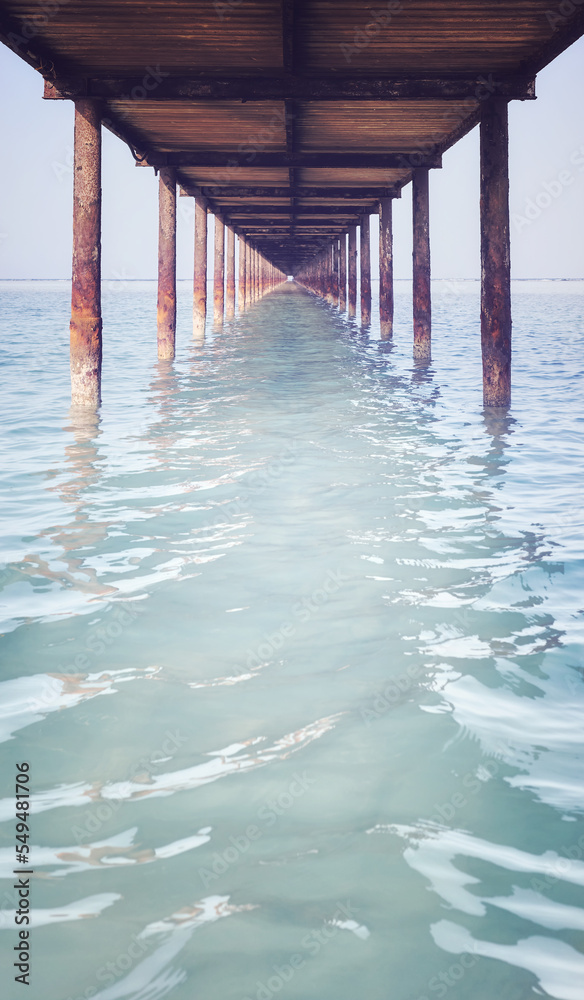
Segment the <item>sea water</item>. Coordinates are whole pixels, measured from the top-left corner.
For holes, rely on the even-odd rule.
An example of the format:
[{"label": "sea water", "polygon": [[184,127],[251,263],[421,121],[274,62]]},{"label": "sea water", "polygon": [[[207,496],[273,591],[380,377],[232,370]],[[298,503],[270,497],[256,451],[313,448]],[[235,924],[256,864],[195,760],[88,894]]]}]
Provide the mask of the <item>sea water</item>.
[{"label": "sea water", "polygon": [[[376,323],[369,332],[290,283],[199,343],[190,338],[190,288],[181,285],[176,362],[155,360],[155,284],[124,281],[105,286],[103,403],[99,416],[69,410],[67,339],[69,288],[67,282],[3,282],[1,288],[3,337],[2,484],[4,491],[1,720],[2,921],[5,996],[43,1000],[272,1000],[416,1000],[435,997],[469,1000],[584,997],[584,721],[582,472],[584,285],[564,282],[515,283],[513,405],[508,412],[482,410],[478,284],[434,282],[433,363],[412,363],[411,289],[398,282],[394,342],[381,342]],[[29,841],[15,842],[15,774],[29,764]],[[16,846],[29,845],[29,924],[17,925]],[[14,982],[19,928],[30,929],[30,987]]]}]

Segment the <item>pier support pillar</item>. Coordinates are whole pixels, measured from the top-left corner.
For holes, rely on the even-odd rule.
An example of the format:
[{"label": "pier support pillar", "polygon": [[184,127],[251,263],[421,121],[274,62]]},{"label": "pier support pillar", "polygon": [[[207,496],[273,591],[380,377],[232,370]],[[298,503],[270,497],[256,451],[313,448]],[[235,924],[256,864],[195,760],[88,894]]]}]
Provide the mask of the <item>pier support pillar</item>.
[{"label": "pier support pillar", "polygon": [[70,356],[72,405],[97,408],[101,400],[102,326],[101,309],[101,116],[99,102],[91,99],[79,99],[75,103],[74,149],[73,234],[72,290],[70,330]]},{"label": "pier support pillar", "polygon": [[226,234],[226,245],[225,249],[226,257],[225,305],[225,319],[233,319],[235,312],[235,233],[231,227],[227,227]]},{"label": "pier support pillar", "polygon": [[246,309],[249,307],[251,290],[250,288],[251,282],[250,283],[251,266],[250,262],[251,258],[249,244],[244,240],[243,247],[245,262],[245,280],[244,303]]},{"label": "pier support pillar", "polygon": [[360,232],[360,265],[361,287],[361,325],[366,326],[370,325],[371,319],[371,286],[370,263],[370,218],[368,214],[361,217]]},{"label": "pier support pillar", "polygon": [[348,317],[355,317],[356,313],[357,291],[357,230],[356,226],[350,226],[348,232]]},{"label": "pier support pillar", "polygon": [[193,304],[193,336],[198,339],[203,338],[205,333],[207,294],[207,212],[206,203],[200,198],[195,198],[194,269]]},{"label": "pier support pillar", "polygon": [[429,168],[417,168],[413,175],[412,199],[413,207],[413,314],[414,340],[413,355],[416,360],[429,361],[431,357],[431,299],[430,266],[429,213]]},{"label": "pier support pillar", "polygon": [[339,239],[335,238],[333,242],[332,259],[332,305],[338,308],[339,304],[339,280],[340,258],[340,252]]},{"label": "pier support pillar", "polygon": [[171,167],[160,168],[159,179],[159,224],[157,324],[158,355],[159,359],[172,359],[175,355],[176,307],[176,170]]},{"label": "pier support pillar", "polygon": [[238,312],[242,314],[246,306],[246,254],[247,250],[246,245],[243,239],[239,236],[238,241],[239,260],[238,263]]},{"label": "pier support pillar", "polygon": [[393,279],[393,244],[392,221],[392,199],[388,197],[381,199],[380,208],[379,253],[379,291],[380,325],[381,339],[387,340],[392,337],[393,331],[394,298]]},{"label": "pier support pillar", "polygon": [[214,304],[213,321],[215,326],[222,326],[224,318],[224,258],[225,228],[223,220],[219,216],[215,216],[214,251],[214,265],[213,294]]},{"label": "pier support pillar", "polygon": [[330,305],[334,305],[334,263],[335,257],[334,244],[331,244],[327,250],[327,301]]},{"label": "pier support pillar", "polygon": [[344,232],[340,239],[339,275],[339,311],[343,314],[346,310],[346,291],[347,269],[347,239]]},{"label": "pier support pillar", "polygon": [[483,374],[483,397],[485,406],[508,407],[511,399],[511,325],[509,202],[508,154],[508,107],[505,98],[491,97],[483,106],[480,128],[480,154],[481,170],[480,193],[481,229],[481,335]]}]

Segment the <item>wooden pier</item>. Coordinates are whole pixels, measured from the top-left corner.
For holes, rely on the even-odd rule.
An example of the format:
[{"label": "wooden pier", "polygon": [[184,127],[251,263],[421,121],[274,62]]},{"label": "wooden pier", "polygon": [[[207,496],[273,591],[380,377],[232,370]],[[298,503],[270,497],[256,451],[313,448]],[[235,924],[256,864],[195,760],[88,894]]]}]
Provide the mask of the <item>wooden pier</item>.
[{"label": "wooden pier", "polygon": [[101,125],[127,143],[139,167],[159,173],[158,353],[161,358],[174,357],[176,324],[176,194],[195,198],[193,336],[203,338],[207,314],[207,215],[215,215],[213,324],[223,326],[290,275],[350,317],[357,316],[357,275],[360,279],[360,319],[363,327],[371,323],[370,216],[380,214],[380,329],[382,338],[391,339],[393,327],[392,201],[408,183],[413,185],[413,355],[421,364],[431,359],[431,324],[429,206],[432,170],[441,168],[442,154],[473,128],[480,125],[481,309],[484,402],[487,407],[508,407],[511,393],[511,333],[508,158],[508,102],[535,98],[535,75],[584,33],[584,6],[576,1],[554,7],[548,0],[510,0],[487,5],[481,0],[391,0],[373,11],[352,0],[218,0],[204,4],[178,0],[154,0],[146,5],[120,0],[116,4],[73,0],[40,8],[28,0],[0,0],[0,38],[45,78],[45,99],[75,102],[71,362],[73,404],[98,407],[101,389],[100,214]]}]

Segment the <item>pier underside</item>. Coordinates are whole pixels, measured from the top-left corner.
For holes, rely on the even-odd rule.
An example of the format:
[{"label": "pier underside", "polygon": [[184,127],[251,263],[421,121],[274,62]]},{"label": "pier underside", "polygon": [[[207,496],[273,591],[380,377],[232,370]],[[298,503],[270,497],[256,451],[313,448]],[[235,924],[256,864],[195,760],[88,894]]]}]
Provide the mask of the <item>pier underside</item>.
[{"label": "pier underside", "polygon": [[[314,290],[353,312],[351,232],[359,226],[362,322],[369,323],[368,218],[384,209],[389,220],[392,201],[410,181],[414,183],[414,332],[417,357],[430,358],[430,265],[428,236],[428,171],[441,167],[441,155],[477,124],[481,125],[483,288],[483,340],[489,385],[485,398],[491,406],[509,403],[510,313],[508,308],[509,254],[506,114],[508,101],[534,99],[536,74],[584,32],[584,7],[568,0],[552,11],[548,0],[463,0],[393,0],[372,11],[351,0],[217,0],[213,3],[184,0],[156,0],[145,6],[129,0],[112,3],[73,0],[44,7],[24,0],[0,0],[0,38],[44,76],[46,99],[72,99],[129,145],[140,168],[155,168],[162,176],[159,327],[161,357],[174,352],[173,252],[171,184],[197,200],[197,218],[212,212],[225,230],[225,248],[216,241],[215,259],[227,276],[227,292],[215,282],[214,322],[235,312],[235,234],[240,242],[238,305],[244,305],[285,274],[293,274]],[[385,223],[382,242],[383,336],[392,332],[391,225]],[[195,331],[202,331],[206,261],[195,261]],[[100,251],[79,236],[80,219],[75,215],[75,240],[96,258]]]}]

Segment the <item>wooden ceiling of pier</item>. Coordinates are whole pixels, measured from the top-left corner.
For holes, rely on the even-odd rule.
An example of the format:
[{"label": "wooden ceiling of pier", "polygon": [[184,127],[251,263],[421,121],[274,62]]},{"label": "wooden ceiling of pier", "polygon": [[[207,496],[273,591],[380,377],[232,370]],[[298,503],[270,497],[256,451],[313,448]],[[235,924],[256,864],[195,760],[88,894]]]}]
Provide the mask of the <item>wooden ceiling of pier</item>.
[{"label": "wooden ceiling of pier", "polygon": [[365,213],[376,212],[381,196],[397,196],[418,164],[439,165],[440,155],[478,122],[481,103],[493,93],[512,99],[531,99],[535,74],[584,32],[584,5],[550,0],[383,0],[370,8],[353,0],[148,0],[0,0],[0,38],[45,76],[47,98],[94,96],[103,100],[104,124],[128,143],[139,160],[149,166],[175,165],[183,192],[206,196],[210,208],[288,271]]}]

